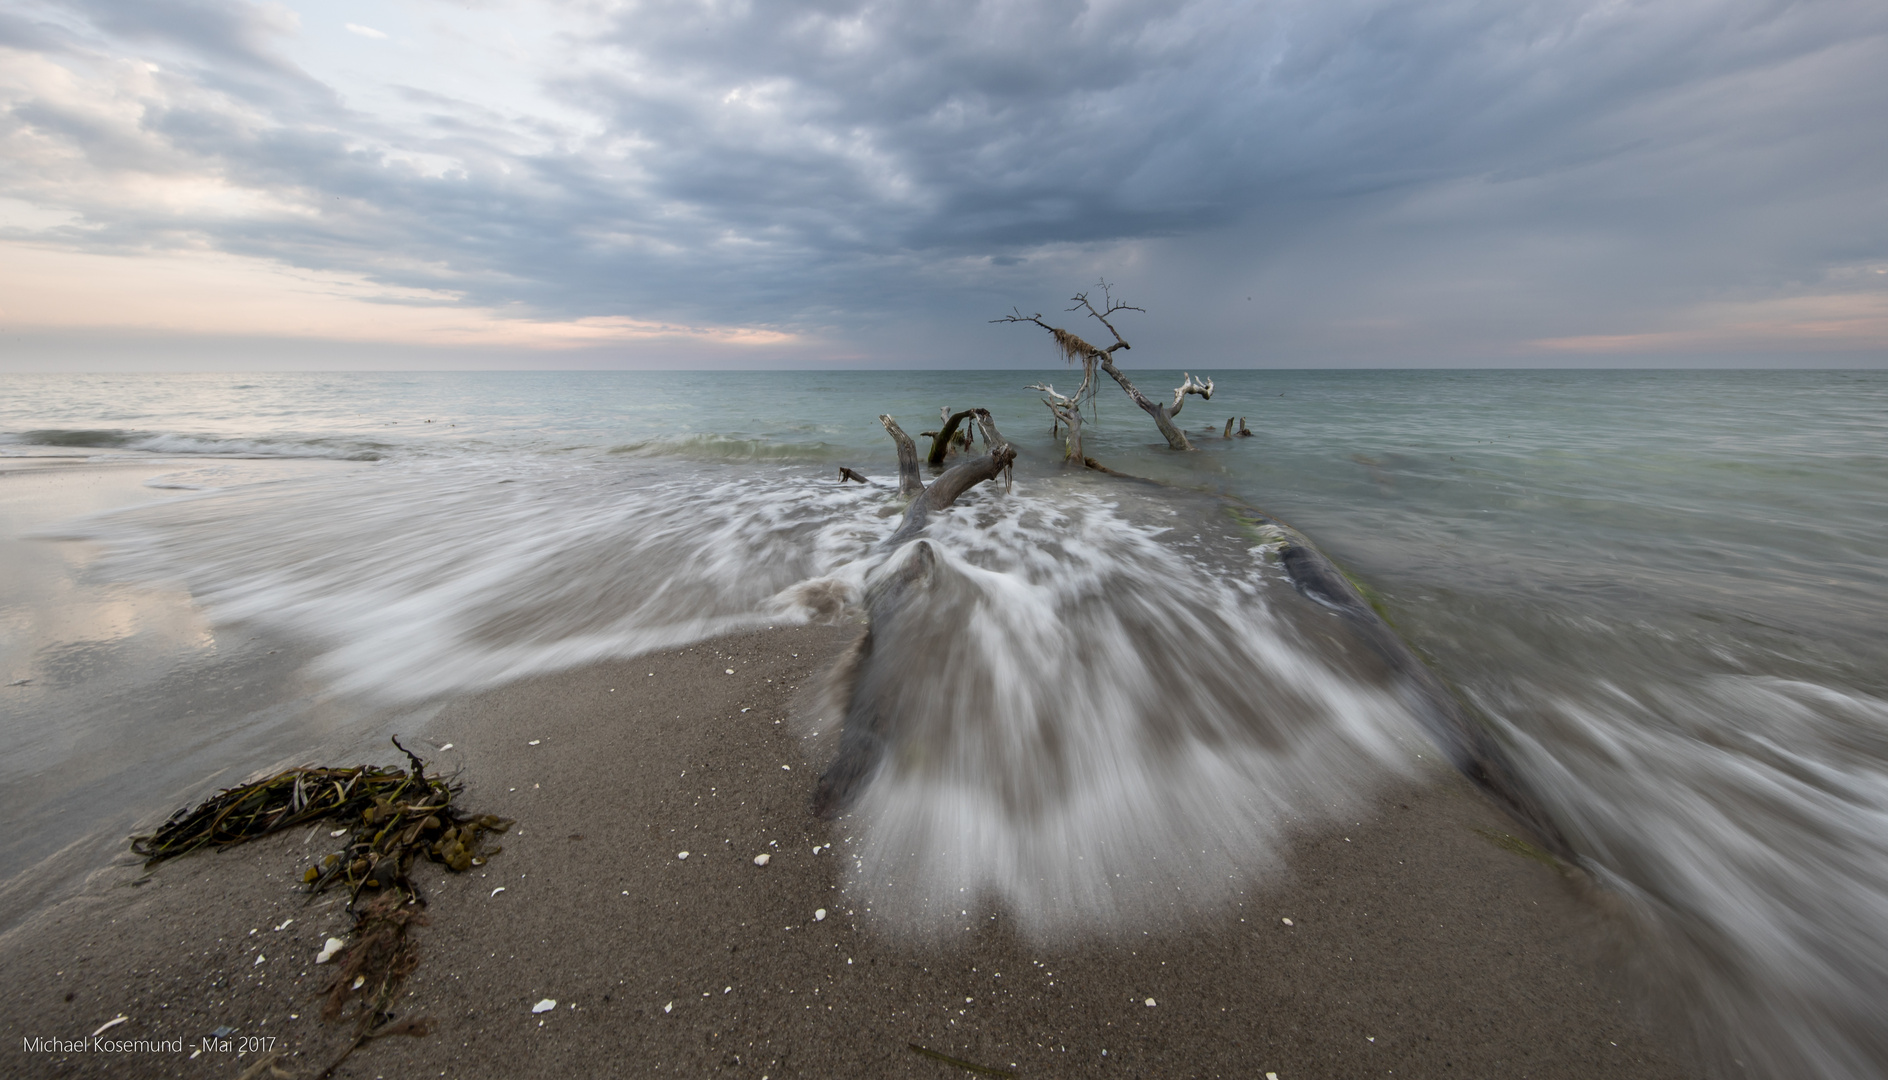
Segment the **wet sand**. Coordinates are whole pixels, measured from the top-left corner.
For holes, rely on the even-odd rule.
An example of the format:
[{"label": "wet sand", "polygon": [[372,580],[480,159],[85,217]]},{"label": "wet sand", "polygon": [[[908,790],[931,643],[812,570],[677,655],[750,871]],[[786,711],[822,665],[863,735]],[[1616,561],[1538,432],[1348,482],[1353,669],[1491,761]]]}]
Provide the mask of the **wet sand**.
[{"label": "wet sand", "polygon": [[[1690,1077],[1635,1018],[1620,974],[1604,966],[1617,938],[1604,902],[1576,879],[1491,841],[1514,827],[1463,781],[1448,772],[1380,794],[1371,814],[1345,830],[1303,837],[1290,856],[1291,875],[1220,915],[1103,940],[1032,946],[984,913],[929,944],[899,940],[850,907],[841,889],[846,824],[817,822],[807,811],[818,768],[789,719],[795,698],[856,630],[814,627],[762,632],[519,683],[450,703],[423,733],[439,768],[462,770],[465,807],[517,819],[502,854],[464,876],[429,866],[415,875],[431,904],[399,1015],[428,1019],[431,1034],[368,1044],[335,1073],[347,1077],[689,1076],[808,1077],[979,1075],[915,1049],[1025,1076],[1265,1077]],[[148,875],[128,859],[93,876],[84,892],[0,937],[0,1033],[14,1040],[0,1056],[4,1076],[238,1076],[271,1051],[297,1076],[313,1076],[348,1043],[347,1029],[319,1021],[317,948],[348,924],[337,900],[304,901],[299,874],[333,844],[326,826],[167,863]],[[20,1039],[79,1039],[122,1014],[107,1039],[181,1040],[180,1050],[33,1054]],[[231,1028],[229,1047],[193,1053],[216,1028]]]}]

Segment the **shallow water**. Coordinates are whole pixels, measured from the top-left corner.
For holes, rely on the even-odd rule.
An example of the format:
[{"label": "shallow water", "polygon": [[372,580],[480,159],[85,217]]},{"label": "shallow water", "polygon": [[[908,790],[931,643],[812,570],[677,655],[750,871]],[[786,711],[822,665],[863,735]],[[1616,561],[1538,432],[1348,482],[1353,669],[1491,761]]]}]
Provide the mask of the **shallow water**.
[{"label": "shallow water", "polygon": [[[325,736],[509,678],[858,605],[903,556],[878,546],[894,527],[890,446],[874,417],[890,411],[914,434],[943,406],[987,405],[1023,454],[1013,491],[984,487],[932,526],[940,584],[907,613],[901,678],[884,687],[908,733],[854,812],[864,838],[853,882],[885,917],[921,926],[955,903],[1003,903],[1041,935],[1206,907],[1275,873],[1280,843],[1433,754],[1406,707],[1338,631],[1330,632],[1213,492],[1265,508],[1303,530],[1370,590],[1393,624],[1500,736],[1589,867],[1628,898],[1728,1075],[1864,1077],[1888,1068],[1888,1037],[1874,1007],[1888,992],[1888,423],[1888,376],[1879,373],[1213,372],[1219,391],[1181,414],[1201,452],[1173,455],[1119,393],[1104,394],[1087,450],[1109,465],[1202,494],[1055,472],[1046,411],[1022,386],[1056,373],[521,374],[0,377],[0,452],[132,461],[163,499],[39,530],[49,548],[96,543],[107,555],[76,570],[87,587],[186,592],[220,648],[246,634],[307,660],[263,693],[304,703],[253,702]],[[11,749],[106,725],[101,684],[76,678],[56,708],[16,694],[3,729]],[[15,628],[2,675],[44,695],[74,643]],[[261,475],[242,456],[360,462],[303,475]],[[11,820],[40,794],[18,771],[1,778]],[[1226,416],[1246,416],[1257,438],[1221,440]],[[841,463],[875,477],[870,489],[834,481]],[[829,745],[832,716],[811,715],[816,744]],[[1132,372],[1151,395],[1180,379]]]}]

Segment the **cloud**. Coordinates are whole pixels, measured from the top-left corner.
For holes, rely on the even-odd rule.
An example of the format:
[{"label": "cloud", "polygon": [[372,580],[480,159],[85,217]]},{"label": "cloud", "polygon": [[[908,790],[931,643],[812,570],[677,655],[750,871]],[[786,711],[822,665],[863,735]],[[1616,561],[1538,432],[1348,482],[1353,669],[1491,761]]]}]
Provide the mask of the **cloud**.
[{"label": "cloud", "polygon": [[1888,257],[1888,143],[1871,135],[1888,112],[1888,10],[1862,0],[1708,0],[1682,5],[1451,0],[998,2],[647,0],[610,7],[424,4],[370,64],[346,43],[363,31],[245,0],[85,0],[0,16],[0,196],[35,212],[0,218],[1,235],[101,257],[200,251],[446,297],[469,310],[519,312],[546,325],[763,327],[851,352],[927,341],[920,362],[1039,360],[981,321],[1015,303],[1042,307],[1104,273],[1153,301],[1148,330],[1184,355],[1253,357],[1254,334],[1303,363],[1615,352],[1602,342],[1632,339],[1655,351],[1732,348],[1757,326],[1776,350],[1880,349],[1871,333],[1824,334],[1820,320],[1738,315],[1822,295],[1864,311],[1886,293],[1883,278],[1843,270]]},{"label": "cloud", "polygon": [[383,40],[387,38],[387,34],[379,30],[350,22],[345,24],[345,29],[349,32],[366,38]]},{"label": "cloud", "polygon": [[768,327],[682,324],[609,316],[556,319],[521,311],[470,305],[454,292],[385,287],[361,275],[287,268],[273,262],[207,251],[139,255],[79,253],[27,244],[0,242],[0,328],[42,339],[49,330],[142,331],[199,338],[284,336],[289,338],[484,349],[561,351],[616,346],[687,344],[736,352],[762,347],[777,349],[801,344],[795,335]]}]

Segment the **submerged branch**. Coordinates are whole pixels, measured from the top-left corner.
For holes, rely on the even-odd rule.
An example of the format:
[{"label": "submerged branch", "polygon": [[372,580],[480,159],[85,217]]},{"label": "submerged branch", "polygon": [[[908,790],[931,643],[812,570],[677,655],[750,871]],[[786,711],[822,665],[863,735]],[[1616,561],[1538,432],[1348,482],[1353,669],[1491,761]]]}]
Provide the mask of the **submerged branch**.
[{"label": "submerged branch", "polygon": [[[939,469],[943,467],[945,459],[953,442],[957,438],[959,425],[965,420],[974,416],[976,410],[972,409],[951,413],[946,412],[942,428],[933,435],[933,439],[927,459],[927,465],[933,469]],[[964,445],[968,446],[967,435],[964,440]]]}]

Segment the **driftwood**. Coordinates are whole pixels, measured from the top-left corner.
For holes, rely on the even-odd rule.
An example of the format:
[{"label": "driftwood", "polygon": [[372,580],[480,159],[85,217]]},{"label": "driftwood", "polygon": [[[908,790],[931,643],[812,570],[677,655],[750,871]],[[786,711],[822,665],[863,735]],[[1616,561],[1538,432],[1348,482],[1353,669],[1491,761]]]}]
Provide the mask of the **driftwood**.
[{"label": "driftwood", "polygon": [[[1101,282],[1103,305],[1097,310],[1088,292],[1076,293],[1069,311],[1084,311],[1109,330],[1115,341],[1105,348],[1098,348],[1070,331],[1048,324],[1040,313],[1025,316],[1018,310],[991,322],[1027,322],[1036,324],[1051,333],[1058,347],[1069,361],[1082,360],[1084,373],[1083,387],[1092,395],[1093,373],[1098,369],[1111,377],[1137,406],[1151,417],[1171,449],[1193,450],[1184,432],[1172,421],[1183,409],[1186,396],[1196,394],[1209,401],[1215,389],[1210,377],[1202,382],[1183,372],[1183,383],[1175,389],[1172,405],[1168,405],[1148,399],[1113,363],[1114,352],[1132,349],[1108,317],[1122,311],[1145,311],[1140,308],[1113,300],[1107,282]],[[1085,461],[1077,447],[1069,452],[1068,459]],[[1051,410],[1062,423],[1070,420],[1051,403]],[[1079,391],[1074,401],[1078,406],[1081,395]]]},{"label": "driftwood", "polygon": [[1543,843],[1556,856],[1572,863],[1577,857],[1565,835],[1524,782],[1505,748],[1468,712],[1440,677],[1427,666],[1364,598],[1335,565],[1294,528],[1251,507],[1239,507],[1238,516],[1247,525],[1264,527],[1280,538],[1278,557],[1292,585],[1300,594],[1338,615],[1393,672],[1402,698],[1452,764]]},{"label": "driftwood", "polygon": [[[959,462],[926,486],[921,481],[912,442],[889,415],[880,418],[899,450],[901,491],[912,494],[900,526],[883,544],[897,562],[877,577],[866,597],[867,630],[837,675],[847,691],[837,753],[820,776],[813,799],[813,812],[826,819],[847,812],[873,778],[897,733],[896,694],[889,692],[902,675],[902,666],[876,655],[895,656],[910,621],[900,615],[915,596],[937,585],[940,557],[930,541],[918,538],[933,513],[949,507],[974,485],[1008,474],[1017,455],[1014,446],[1000,434],[988,410],[972,409],[946,415],[947,426],[934,439],[933,450],[948,445],[966,419],[976,421],[990,452]],[[1236,506],[1235,513],[1246,525],[1263,529],[1276,539],[1279,562],[1297,592],[1341,618],[1390,669],[1401,698],[1415,713],[1452,764],[1559,857],[1572,861],[1576,856],[1564,833],[1530,790],[1505,749],[1356,590],[1340,571],[1292,527],[1248,507]],[[1055,424],[1069,426],[1073,458],[1085,467],[1137,483],[1156,483],[1117,472],[1079,454],[1079,394],[1066,397],[1042,384]],[[1106,355],[1062,330],[1050,327],[1064,348],[1106,370]],[[1210,380],[1198,391],[1191,377],[1176,391],[1174,407],[1158,410],[1168,422],[1189,393],[1211,394]],[[1251,436],[1243,417],[1235,434],[1230,417],[1221,437]]]},{"label": "driftwood", "polygon": [[[889,415],[879,418],[899,449],[902,494],[908,483],[917,487],[898,529],[881,546],[895,551],[925,529],[932,514],[947,508],[976,484],[1008,476],[1016,456],[1015,447],[999,432],[988,409],[965,410],[949,420],[949,431],[966,419],[973,419],[990,448],[988,453],[957,463],[926,486],[920,481],[911,441]],[[856,717],[848,714],[843,727],[838,755],[822,774],[814,797],[814,813],[829,818],[847,809],[878,763],[889,721],[886,717]],[[868,630],[859,649],[868,656],[874,644],[872,624],[884,625],[889,614],[899,606],[910,588],[926,586],[937,558],[929,542],[921,540],[913,544],[898,568],[878,581],[868,599]],[[945,436],[934,445],[945,445]]]},{"label": "driftwood", "polygon": [[1239,429],[1235,432],[1233,428],[1234,418],[1228,417],[1221,437],[1226,440],[1235,437],[1252,437],[1254,433],[1249,430],[1246,424],[1246,418],[1238,416]]},{"label": "driftwood", "polygon": [[1039,391],[1047,395],[1042,401],[1052,414],[1052,436],[1058,433],[1061,427],[1067,427],[1069,434],[1065,441],[1064,461],[1087,462],[1082,445],[1082,418],[1081,405],[1085,394],[1092,390],[1092,383],[1085,377],[1084,382],[1073,397],[1066,397],[1057,392],[1051,384],[1032,384],[1025,388]]},{"label": "driftwood", "polygon": [[[987,410],[977,409],[966,411],[975,417],[992,449],[989,453],[965,460],[945,471],[927,487],[918,480],[914,460],[910,480],[918,489],[907,508],[901,525],[885,543],[888,548],[901,545],[922,531],[932,513],[949,507],[965,492],[979,483],[1008,475],[1016,455],[1014,447],[997,432],[993,420]],[[887,417],[881,417],[891,431],[896,428]],[[901,494],[905,493],[904,479],[901,475]],[[901,449],[901,474],[903,453]]]},{"label": "driftwood", "polygon": [[878,419],[893,439],[897,448],[899,471],[899,496],[908,497],[923,492],[923,485],[920,478],[916,450],[912,440],[899,426],[891,416],[883,414]]},{"label": "driftwood", "polygon": [[841,466],[839,470],[839,480],[841,484],[849,480],[862,484],[867,484],[868,480],[864,475],[850,468]]},{"label": "driftwood", "polygon": [[941,410],[943,425],[937,432],[929,433],[933,440],[927,458],[927,465],[934,470],[943,468],[947,454],[954,443],[967,449],[970,444],[969,431],[959,432],[959,426],[964,420],[972,418],[976,410],[967,410],[951,413],[947,408]]}]

